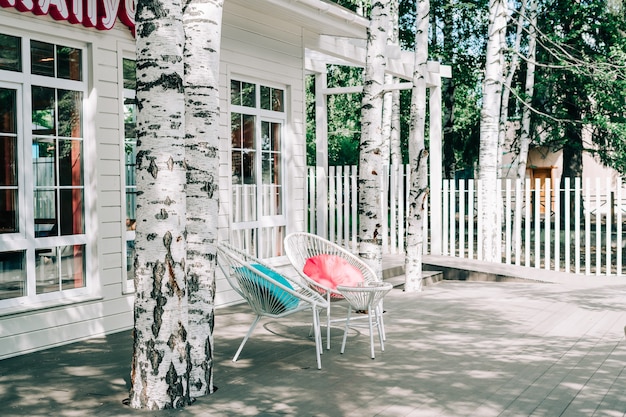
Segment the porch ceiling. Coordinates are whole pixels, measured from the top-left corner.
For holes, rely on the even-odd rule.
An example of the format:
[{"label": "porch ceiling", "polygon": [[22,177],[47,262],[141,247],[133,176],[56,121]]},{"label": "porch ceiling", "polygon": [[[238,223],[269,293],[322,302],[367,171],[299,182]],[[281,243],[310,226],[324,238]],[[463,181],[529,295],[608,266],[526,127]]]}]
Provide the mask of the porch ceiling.
[{"label": "porch ceiling", "polygon": [[338,36],[354,37],[358,38],[365,36],[368,23],[367,19],[347,9],[330,2],[322,0],[230,0],[224,3],[225,12],[232,5],[237,6],[279,19],[285,22],[298,24],[306,31],[319,34],[321,33]]}]

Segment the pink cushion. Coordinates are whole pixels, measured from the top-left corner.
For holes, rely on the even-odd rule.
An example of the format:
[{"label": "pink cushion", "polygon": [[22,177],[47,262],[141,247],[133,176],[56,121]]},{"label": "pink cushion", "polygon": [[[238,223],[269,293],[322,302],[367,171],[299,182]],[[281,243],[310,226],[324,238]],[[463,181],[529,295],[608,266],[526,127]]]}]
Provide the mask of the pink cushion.
[{"label": "pink cushion", "polygon": [[364,281],[363,275],[359,269],[349,263],[345,259],[335,255],[322,254],[307,259],[303,269],[304,273],[313,280],[324,286],[332,289],[336,289],[337,285],[355,286]]}]

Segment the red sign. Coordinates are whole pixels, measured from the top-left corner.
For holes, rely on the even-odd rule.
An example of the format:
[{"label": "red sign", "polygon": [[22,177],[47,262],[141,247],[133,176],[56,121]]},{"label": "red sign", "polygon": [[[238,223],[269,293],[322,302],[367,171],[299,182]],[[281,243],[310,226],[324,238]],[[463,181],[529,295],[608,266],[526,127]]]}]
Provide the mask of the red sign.
[{"label": "red sign", "polygon": [[65,20],[75,24],[81,24],[86,27],[94,27],[100,30],[108,30],[113,28],[117,17],[134,32],[135,24],[135,0],[0,0],[0,6],[5,7],[11,7],[23,12],[31,12],[37,15],[48,15],[57,20]]}]

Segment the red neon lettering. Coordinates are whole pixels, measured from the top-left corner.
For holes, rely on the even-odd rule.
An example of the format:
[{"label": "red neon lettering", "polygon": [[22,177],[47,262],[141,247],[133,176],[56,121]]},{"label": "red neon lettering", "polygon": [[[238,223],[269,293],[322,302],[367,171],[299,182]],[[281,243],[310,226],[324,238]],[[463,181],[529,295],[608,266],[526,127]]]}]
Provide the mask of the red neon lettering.
[{"label": "red neon lettering", "polygon": [[134,36],[135,26],[135,0],[0,0],[0,7],[9,8],[14,8],[22,12],[31,12],[37,15],[48,15],[56,20],[66,20],[74,24],[81,24],[86,27],[95,27],[100,30],[108,30],[113,28],[118,17],[122,23],[129,27]]},{"label": "red neon lettering", "polygon": [[117,14],[119,7],[120,0],[99,0],[99,10],[104,13],[99,13],[100,17],[98,24],[96,25],[97,29],[103,30],[107,30],[112,29],[114,25],[116,20]]}]

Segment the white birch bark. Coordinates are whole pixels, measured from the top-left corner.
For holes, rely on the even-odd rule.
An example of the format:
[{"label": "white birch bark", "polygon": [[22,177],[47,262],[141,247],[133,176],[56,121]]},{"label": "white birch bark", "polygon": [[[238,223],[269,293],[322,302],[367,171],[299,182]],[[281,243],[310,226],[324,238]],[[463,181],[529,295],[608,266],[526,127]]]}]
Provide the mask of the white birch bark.
[{"label": "white birch bark", "polygon": [[522,111],[521,131],[519,141],[519,152],[517,160],[517,170],[516,174],[518,179],[524,179],[526,175],[526,170],[529,148],[531,141],[530,131],[531,105],[532,99],[534,92],[536,52],[536,46],[537,5],[536,0],[529,0],[528,12],[530,20],[528,31],[528,45],[527,68],[525,84],[525,104]]},{"label": "white birch bark", "polygon": [[137,143],[137,212],[135,274],[134,345],[129,404],[135,408],[157,409],[181,407],[189,403],[189,391],[187,373],[188,355],[186,317],[187,304],[185,268],[186,247],[185,228],[184,107],[183,82],[183,55],[184,35],[182,25],[182,5],[177,1],[139,0],[136,13],[137,85],[138,112],[137,119],[138,138]]},{"label": "white birch bark", "polygon": [[498,142],[499,120],[502,96],[503,68],[503,43],[506,25],[505,3],[501,0],[489,0],[489,24],[486,54],[485,77],[483,84],[483,102],[481,112],[479,158],[480,200],[482,210],[481,240],[483,260],[495,262],[499,262],[501,255],[500,235],[501,231],[499,211],[501,204],[499,197],[496,192],[498,177]]},{"label": "white birch bark", "polygon": [[428,193],[427,158],[428,153],[425,148],[426,94],[426,84],[425,75],[427,70],[429,17],[430,5],[429,0],[418,0],[416,4],[416,30],[414,64],[409,139],[409,158],[411,177],[409,195],[409,209],[407,227],[405,267],[405,292],[422,291],[422,282],[423,224],[425,212],[425,204]]},{"label": "white birch bark", "polygon": [[[512,82],[519,65],[519,58],[521,41],[525,16],[526,1],[522,1],[518,15],[516,27],[515,40],[514,45],[511,51],[511,58],[507,69],[505,66],[506,77],[504,77],[504,84],[502,90],[502,99],[500,115],[500,121],[498,145],[498,172],[501,172],[503,150],[507,136],[507,132],[509,127],[508,122],[509,100]],[[506,44],[503,44],[503,48],[506,48]],[[503,38],[502,42],[506,42]]]},{"label": "white birch bark", "polygon": [[190,397],[199,397],[213,392],[213,357],[214,349],[213,338],[218,205],[219,107],[219,65],[223,0],[185,0],[183,19],[185,34],[185,49],[184,53],[185,73],[184,83],[185,95],[186,168],[187,174],[186,190],[187,212],[187,282],[189,305],[188,317],[190,366]]},{"label": "white birch bark", "polygon": [[370,21],[367,33],[366,67],[364,73],[364,83],[361,113],[361,139],[359,149],[359,190],[358,205],[359,227],[359,254],[373,269],[382,279],[382,224],[381,195],[381,184],[383,173],[383,158],[381,149],[383,144],[382,127],[382,106],[386,64],[385,51],[387,35],[387,21],[389,14],[389,1],[374,1],[372,5]]},{"label": "white birch bark", "polygon": [[[385,165],[392,164],[391,155],[394,155],[394,159],[397,159],[397,153],[400,149],[394,149],[393,146],[399,146],[399,136],[397,142],[394,142],[393,135],[397,133],[394,129],[399,127],[399,104],[396,106],[395,100],[399,98],[398,90],[385,90],[383,97],[383,137],[384,141],[382,150],[383,154],[383,160]],[[398,0],[389,0],[389,25],[387,35],[387,45],[398,45]],[[388,85],[393,83],[395,79],[391,74],[385,74],[385,84]],[[396,127],[394,123],[397,119],[398,124]]]},{"label": "white birch bark", "polygon": [[390,162],[392,166],[399,167],[402,165],[403,160],[402,156],[400,130],[400,90],[392,90],[392,104],[391,121],[390,144]]},{"label": "white birch bark", "polygon": [[[381,146],[381,153],[383,164],[387,166],[390,162],[391,142],[392,118],[392,114],[393,100],[392,91],[384,91],[383,96],[383,106],[382,129],[382,136],[383,140]],[[384,83],[389,84],[393,83],[394,78],[392,75],[386,74]]]}]

